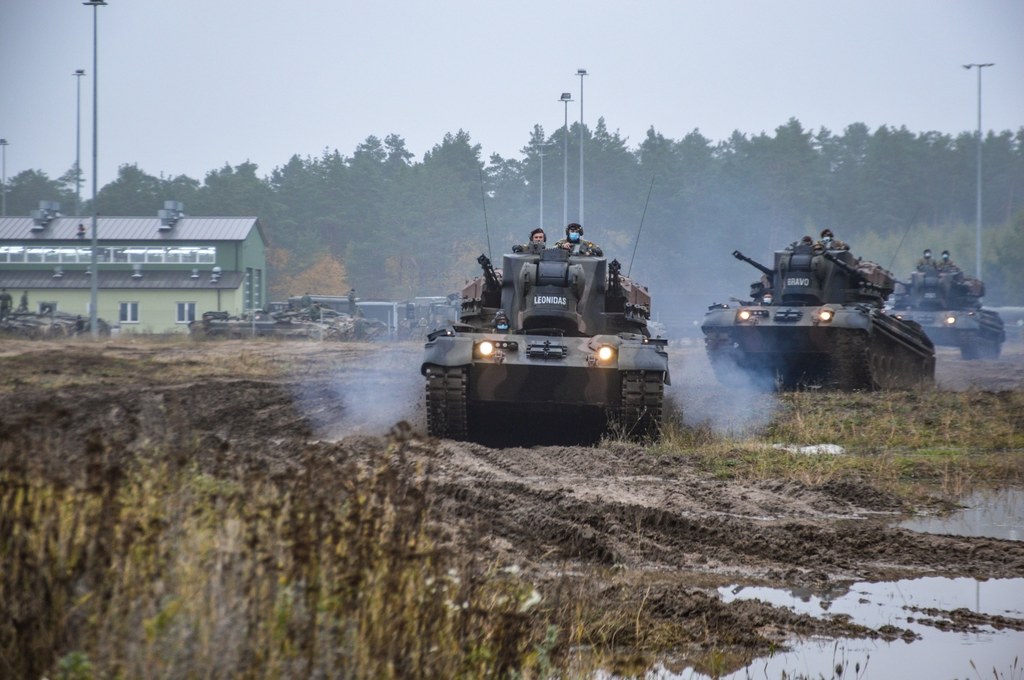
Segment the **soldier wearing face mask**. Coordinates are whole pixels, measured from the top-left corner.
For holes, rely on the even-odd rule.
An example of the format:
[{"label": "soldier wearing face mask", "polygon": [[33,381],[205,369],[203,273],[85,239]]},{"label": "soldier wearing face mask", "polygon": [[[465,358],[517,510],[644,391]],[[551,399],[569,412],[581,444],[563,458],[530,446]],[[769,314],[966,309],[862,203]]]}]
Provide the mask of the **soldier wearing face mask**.
[{"label": "soldier wearing face mask", "polygon": [[919,271],[920,270],[927,267],[931,267],[935,266],[935,262],[932,258],[932,251],[929,249],[924,249],[922,256],[918,261],[916,265]]},{"label": "soldier wearing face mask", "polygon": [[554,247],[568,250],[574,254],[582,255],[603,256],[603,252],[601,248],[594,243],[583,239],[582,237],[584,232],[583,227],[577,223],[570,223],[566,228],[566,237],[556,242]]},{"label": "soldier wearing face mask", "polygon": [[849,250],[849,246],[845,243],[835,238],[831,229],[826,228],[821,233],[821,238],[814,246],[816,250]]},{"label": "soldier wearing face mask", "polygon": [[941,259],[939,265],[939,269],[943,271],[955,271],[960,269],[958,267],[951,259],[949,250],[943,250],[941,254]]}]

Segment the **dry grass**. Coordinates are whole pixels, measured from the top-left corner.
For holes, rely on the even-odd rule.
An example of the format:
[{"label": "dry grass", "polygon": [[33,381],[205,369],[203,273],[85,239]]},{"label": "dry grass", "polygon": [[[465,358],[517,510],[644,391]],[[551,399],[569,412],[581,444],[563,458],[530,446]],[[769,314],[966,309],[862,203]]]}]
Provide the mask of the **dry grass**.
[{"label": "dry grass", "polygon": [[[694,427],[669,425],[652,451],[656,455],[685,453],[695,459],[699,466],[722,478],[755,479],[790,477],[815,486],[842,477],[857,476],[891,491],[916,493],[924,484],[953,495],[975,485],[1020,484],[1024,479],[1024,392],[950,392],[928,391],[877,394],[851,393],[791,393],[777,396],[782,406],[764,430],[747,436],[721,435],[705,424]],[[793,447],[829,444],[842,446],[846,455],[809,454],[773,448],[776,443]]]},{"label": "dry grass", "polygon": [[62,486],[13,468],[0,472],[0,611],[0,676],[39,677],[55,672],[62,677],[342,677],[365,678],[506,677],[516,672],[526,677],[551,661],[545,625],[536,619],[534,590],[516,578],[475,563],[460,563],[437,545],[429,524],[430,474],[406,462],[400,448],[390,448],[362,464],[349,464],[345,481],[326,494],[317,477],[317,461],[306,461],[306,473],[283,488],[253,479],[216,479],[192,469],[147,463],[131,470],[108,469],[85,485]]}]

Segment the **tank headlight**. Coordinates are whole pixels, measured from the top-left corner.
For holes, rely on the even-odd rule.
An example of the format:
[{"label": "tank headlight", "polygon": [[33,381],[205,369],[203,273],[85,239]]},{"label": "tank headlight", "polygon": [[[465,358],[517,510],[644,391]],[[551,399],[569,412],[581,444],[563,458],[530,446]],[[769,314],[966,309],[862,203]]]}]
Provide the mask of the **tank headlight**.
[{"label": "tank headlight", "polygon": [[611,360],[614,356],[615,352],[613,347],[606,345],[602,345],[597,351],[597,357],[600,362],[607,362]]},{"label": "tank headlight", "polygon": [[751,313],[748,309],[743,309],[738,312],[737,316],[738,316],[739,320],[744,321],[748,321],[751,317]]},{"label": "tank headlight", "polygon": [[829,309],[823,309],[819,311],[818,317],[820,321],[825,322],[830,322],[834,316],[834,312]]},{"label": "tank headlight", "polygon": [[494,352],[495,348],[494,344],[490,341],[484,340],[477,345],[478,351],[481,356],[486,357],[491,356]]},{"label": "tank headlight", "polygon": [[945,318],[945,323],[948,325],[954,325],[956,322],[956,317],[952,315],[950,315]]}]

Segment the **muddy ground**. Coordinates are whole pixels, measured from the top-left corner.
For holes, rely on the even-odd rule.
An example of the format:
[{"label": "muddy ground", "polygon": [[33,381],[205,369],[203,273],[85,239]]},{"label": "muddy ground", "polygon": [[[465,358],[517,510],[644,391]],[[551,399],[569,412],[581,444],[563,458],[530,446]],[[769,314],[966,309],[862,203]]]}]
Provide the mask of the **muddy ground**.
[{"label": "muddy ground", "polygon": [[[737,482],[720,480],[700,471],[688,454],[652,456],[636,445],[514,447],[501,449],[423,437],[422,380],[417,369],[421,346],[254,342],[159,343],[121,339],[102,343],[0,342],[0,441],[16,443],[6,451],[39,452],[17,461],[77,484],[89,476],[101,449],[109,465],[141,455],[175,455],[175,451],[196,450],[199,464],[209,471],[284,479],[308,468],[312,459],[326,488],[343,463],[381,449],[381,441],[400,441],[411,463],[421,462],[431,470],[437,515],[451,547],[476,551],[499,565],[514,566],[550,589],[560,579],[575,579],[608,608],[643,608],[647,615],[692,628],[690,641],[707,647],[763,650],[766,644],[802,634],[913,637],[900,628],[861,629],[842,619],[819,620],[754,601],[720,602],[714,587],[748,582],[821,594],[841,592],[851,582],[934,576],[1024,577],[1024,543],[989,538],[920,534],[894,527],[898,519],[916,509],[865,480],[836,482],[816,487],[792,481]],[[964,362],[951,350],[940,350],[937,371],[938,389],[1024,390],[1024,347],[1008,343],[1001,361]],[[697,345],[680,345],[673,348],[673,398],[704,415],[732,408],[744,398],[717,386]],[[981,615],[964,626],[992,624]],[[999,623],[1020,630],[1024,620]]]}]

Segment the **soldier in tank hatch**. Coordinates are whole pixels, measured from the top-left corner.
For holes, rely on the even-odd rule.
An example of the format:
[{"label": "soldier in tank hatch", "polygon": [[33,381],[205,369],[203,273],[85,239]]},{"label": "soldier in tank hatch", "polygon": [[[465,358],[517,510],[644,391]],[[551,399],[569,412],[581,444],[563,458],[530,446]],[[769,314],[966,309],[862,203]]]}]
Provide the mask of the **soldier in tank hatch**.
[{"label": "soldier in tank hatch", "polygon": [[938,265],[939,269],[943,271],[955,271],[960,269],[951,259],[949,250],[943,250],[940,256],[940,261]]},{"label": "soldier in tank hatch", "polygon": [[542,227],[534,228],[530,233],[530,239],[527,244],[515,245],[512,249],[514,253],[521,253],[531,249],[543,249],[546,245],[546,234]]},{"label": "soldier in tank hatch", "polygon": [[582,225],[575,223],[570,223],[565,229],[566,237],[554,243],[556,248],[562,248],[570,251],[574,254],[598,256],[603,256],[603,251],[598,245],[582,238],[584,231]]},{"label": "soldier in tank hatch", "polygon": [[849,245],[835,238],[831,229],[827,228],[821,232],[821,238],[815,245],[815,250],[849,250]]},{"label": "soldier in tank hatch", "polygon": [[918,261],[916,265],[919,270],[920,270],[926,267],[930,267],[935,266],[935,262],[932,258],[932,252],[930,248],[928,248],[923,251],[922,257]]}]

